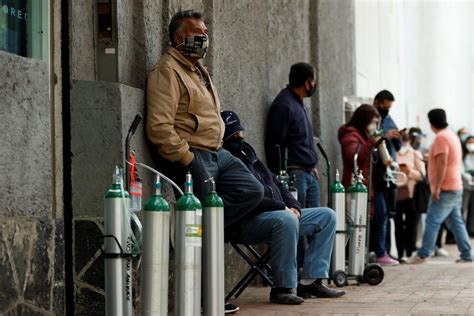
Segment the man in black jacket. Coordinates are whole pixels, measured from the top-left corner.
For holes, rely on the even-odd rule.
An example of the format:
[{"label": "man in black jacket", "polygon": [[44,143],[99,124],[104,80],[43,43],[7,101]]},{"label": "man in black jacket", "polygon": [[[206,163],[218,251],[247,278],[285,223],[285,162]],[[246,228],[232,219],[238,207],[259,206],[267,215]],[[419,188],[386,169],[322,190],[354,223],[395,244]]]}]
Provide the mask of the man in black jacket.
[{"label": "man in black jacket", "polygon": [[[322,279],[327,278],[335,233],[335,215],[333,210],[326,208],[307,208],[301,209],[299,203],[283,185],[258,158],[253,148],[248,143],[244,142],[243,129],[236,113],[229,111],[221,112],[226,127],[224,137],[224,148],[228,150],[235,156],[242,160],[249,170],[264,187],[264,197],[258,206],[231,229],[232,240],[239,243],[252,244],[269,243],[271,248],[271,263],[274,274],[274,281],[275,287],[271,289],[270,298],[271,302],[282,304],[302,304],[303,298],[320,297],[330,298],[345,295],[343,291],[331,289],[322,283]],[[310,243],[305,253],[302,278],[297,285],[297,268],[296,259],[298,238],[305,235]],[[297,287],[297,296],[291,290]]]}]

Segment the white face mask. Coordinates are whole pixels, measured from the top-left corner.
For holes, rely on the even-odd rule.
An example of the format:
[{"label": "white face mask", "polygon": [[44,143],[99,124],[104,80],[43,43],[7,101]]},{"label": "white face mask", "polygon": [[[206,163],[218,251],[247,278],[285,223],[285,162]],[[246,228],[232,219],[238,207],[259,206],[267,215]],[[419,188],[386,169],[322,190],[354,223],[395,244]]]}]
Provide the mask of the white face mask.
[{"label": "white face mask", "polygon": [[474,143],[468,143],[467,145],[466,143],[466,148],[468,152],[473,153],[474,153]]},{"label": "white face mask", "polygon": [[371,123],[366,127],[369,135],[372,136],[375,132],[377,129],[377,124],[374,122]]}]

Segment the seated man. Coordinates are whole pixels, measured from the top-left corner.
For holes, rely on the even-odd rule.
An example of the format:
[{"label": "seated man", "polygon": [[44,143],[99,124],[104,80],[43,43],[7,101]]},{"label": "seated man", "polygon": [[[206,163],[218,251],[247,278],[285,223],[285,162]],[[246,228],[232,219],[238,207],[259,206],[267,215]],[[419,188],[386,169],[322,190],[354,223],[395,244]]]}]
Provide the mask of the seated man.
[{"label": "seated man", "polygon": [[[332,298],[344,295],[343,291],[332,289],[322,283],[322,279],[328,278],[328,273],[334,241],[336,223],[334,211],[328,208],[310,208],[300,209],[300,205],[292,195],[258,158],[254,150],[248,143],[244,142],[243,128],[237,115],[230,111],[225,111],[220,114],[225,122],[224,147],[241,160],[264,187],[264,198],[256,208],[239,222],[239,225],[228,228],[234,230],[231,234],[233,242],[249,244],[269,243],[271,248],[271,264],[274,274],[273,278],[275,286],[270,292],[270,302],[282,304],[301,304],[305,298],[317,297]],[[300,236],[307,236],[309,243],[305,255],[301,282],[297,285],[297,245]],[[297,287],[297,295],[291,290]]]}]

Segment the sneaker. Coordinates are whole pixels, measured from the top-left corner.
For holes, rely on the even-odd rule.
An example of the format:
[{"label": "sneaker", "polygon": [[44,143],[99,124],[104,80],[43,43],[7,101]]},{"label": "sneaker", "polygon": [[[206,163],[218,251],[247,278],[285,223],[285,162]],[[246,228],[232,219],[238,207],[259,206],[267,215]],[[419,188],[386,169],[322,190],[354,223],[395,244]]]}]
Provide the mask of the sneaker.
[{"label": "sneaker", "polygon": [[399,263],[401,264],[405,264],[407,263],[409,259],[408,258],[404,256],[405,257],[398,258]]},{"label": "sneaker", "polygon": [[380,264],[382,266],[394,266],[399,265],[399,262],[396,260],[392,258],[386,253],[382,256],[377,258],[377,259],[376,263]]},{"label": "sneaker", "polygon": [[462,259],[458,259],[454,262],[459,263],[473,263],[473,258],[468,259],[464,259],[460,258]]},{"label": "sneaker", "polygon": [[309,285],[298,284],[297,291],[297,295],[303,298],[310,298],[314,297],[323,298],[336,298],[345,295],[345,292],[341,290],[337,290],[328,287],[319,279]]},{"label": "sneaker", "polygon": [[426,263],[427,259],[419,256],[418,255],[414,255],[413,257],[409,259],[407,263],[410,264],[419,264]]},{"label": "sneaker", "polygon": [[225,314],[232,314],[237,312],[241,309],[237,305],[226,302],[225,303]]},{"label": "sneaker", "polygon": [[440,257],[449,257],[449,254],[445,249],[441,248],[436,248],[435,252],[435,256]]},{"label": "sneaker", "polygon": [[304,303],[304,299],[298,296],[293,293],[292,289],[288,288],[272,288],[271,292],[270,293],[270,302],[278,304],[297,305]]}]

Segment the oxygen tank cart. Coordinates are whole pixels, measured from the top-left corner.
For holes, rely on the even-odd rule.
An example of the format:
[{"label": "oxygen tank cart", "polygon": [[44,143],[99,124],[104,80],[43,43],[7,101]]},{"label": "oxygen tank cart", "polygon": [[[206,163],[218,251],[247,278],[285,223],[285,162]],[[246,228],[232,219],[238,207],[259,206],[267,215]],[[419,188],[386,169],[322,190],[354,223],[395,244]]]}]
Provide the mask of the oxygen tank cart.
[{"label": "oxygen tank cart", "polygon": [[161,194],[161,187],[160,178],[157,174],[155,186],[155,194],[144,204],[144,218],[142,259],[141,276],[141,315],[167,315],[168,311],[168,281],[169,259],[170,209],[168,204]]},{"label": "oxygen tank cart", "polygon": [[[367,283],[370,285],[379,285],[383,280],[384,276],[384,272],[381,266],[375,263],[368,263],[367,259],[369,235],[370,211],[370,204],[369,191],[362,181],[364,180],[361,169],[359,170],[357,162],[360,149],[360,144],[358,144],[354,157],[354,178],[353,183],[348,190],[350,197],[350,208],[348,224],[349,232],[349,247],[348,270],[348,278],[357,280],[358,283]],[[370,177],[369,179],[369,187],[370,185]]]},{"label": "oxygen tank cart", "polygon": [[176,204],[175,254],[175,298],[174,303],[175,311],[174,315],[179,316],[200,315],[201,311],[201,270],[202,248],[202,207],[200,201],[193,195],[193,186],[192,177],[190,173],[186,174],[185,190],[185,194],[179,198]]},{"label": "oxygen tank cart", "polygon": [[212,177],[205,182],[210,182],[212,189],[208,196],[203,200],[203,314],[207,316],[219,316],[224,315],[225,309],[224,303],[225,299],[224,294],[224,236],[224,205],[222,199],[218,196],[216,192],[214,179]]}]

